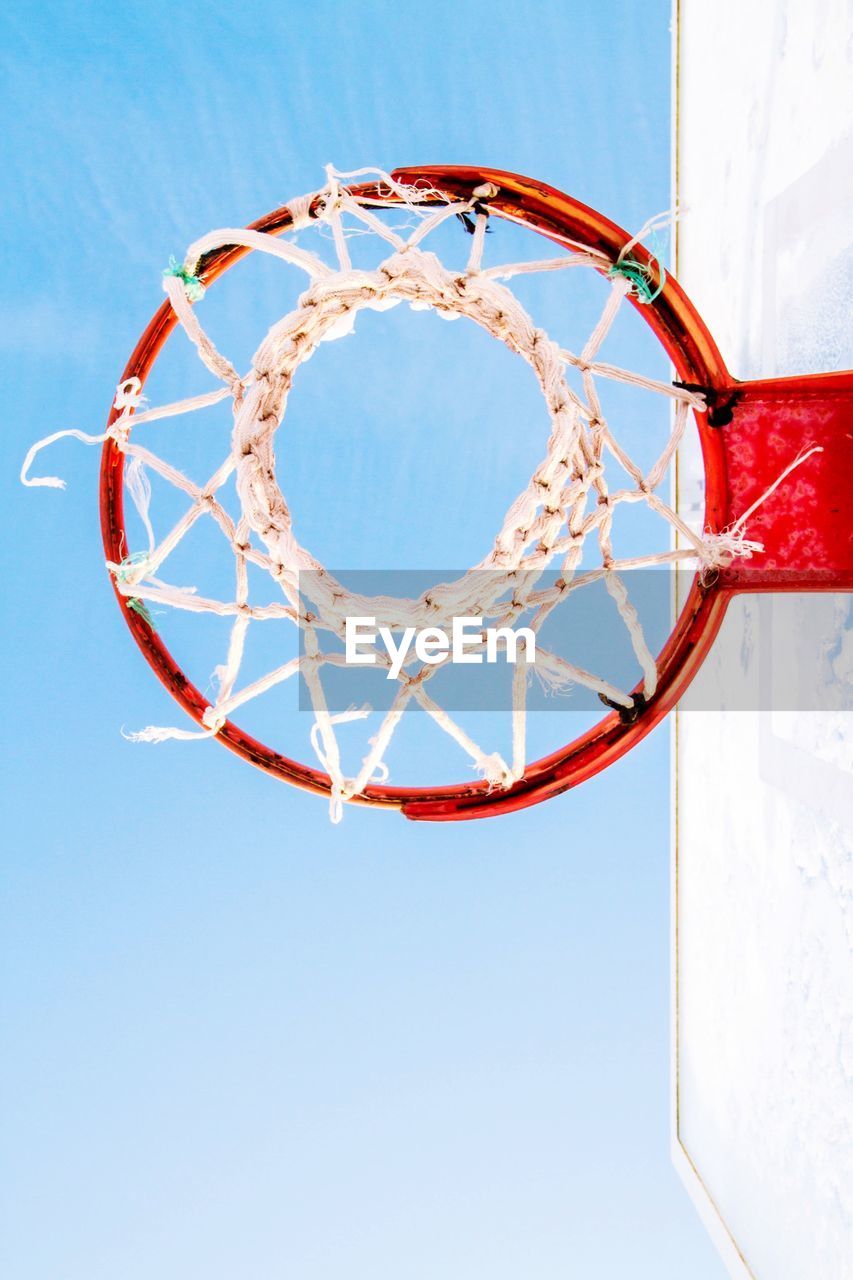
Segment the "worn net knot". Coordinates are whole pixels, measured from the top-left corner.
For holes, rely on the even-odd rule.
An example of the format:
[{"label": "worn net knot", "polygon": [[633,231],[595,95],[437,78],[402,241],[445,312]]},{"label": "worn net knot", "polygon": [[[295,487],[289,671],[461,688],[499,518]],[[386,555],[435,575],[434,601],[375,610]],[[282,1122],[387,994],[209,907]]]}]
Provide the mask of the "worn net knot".
[{"label": "worn net knot", "polygon": [[729,529],[716,534],[708,534],[701,541],[701,548],[699,552],[699,559],[704,566],[710,568],[727,568],[737,559],[751,559],[754,554],[761,553],[764,549],[763,543],[748,539],[742,531],[735,529]]},{"label": "worn net knot", "polygon": [[163,270],[164,288],[170,278],[176,278],[183,283],[187,299],[191,302],[198,302],[204,297],[205,287],[199,277],[195,274],[194,270],[179,262],[171,255],[168,267]]}]

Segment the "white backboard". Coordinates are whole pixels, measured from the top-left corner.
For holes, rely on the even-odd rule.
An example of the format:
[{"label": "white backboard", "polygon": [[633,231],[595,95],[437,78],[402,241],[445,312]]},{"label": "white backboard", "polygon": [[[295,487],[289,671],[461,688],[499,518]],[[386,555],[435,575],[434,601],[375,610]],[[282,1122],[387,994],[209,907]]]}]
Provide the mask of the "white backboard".
[{"label": "white backboard", "polygon": [[[674,718],[673,997],[673,1145],[675,1162],[732,1275],[760,1280],[849,1280],[853,1275],[853,722],[850,712],[823,710],[825,690],[815,683],[811,710],[680,710]],[[677,231],[675,273],[708,325],[736,378],[780,375],[853,367],[853,8],[843,0],[676,0],[674,18],[675,198],[688,210]],[[853,681],[853,613],[848,599],[800,595],[757,608],[756,598],[742,597],[729,612],[718,646],[740,645],[745,667],[757,660],[768,625],[797,632],[806,618],[832,656],[822,678]],[[688,449],[679,462],[679,506],[692,521],[702,519],[697,459]]]}]

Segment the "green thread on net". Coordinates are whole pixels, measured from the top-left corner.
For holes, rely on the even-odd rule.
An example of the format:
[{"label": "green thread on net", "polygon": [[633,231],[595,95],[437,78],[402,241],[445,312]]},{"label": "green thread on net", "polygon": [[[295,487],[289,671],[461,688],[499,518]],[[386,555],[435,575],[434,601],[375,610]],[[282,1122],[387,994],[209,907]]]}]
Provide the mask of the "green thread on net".
[{"label": "green thread on net", "polygon": [[656,300],[663,290],[666,279],[666,272],[661,262],[654,256],[652,260],[657,263],[659,274],[659,283],[656,289],[652,289],[652,274],[650,268],[629,257],[617,261],[609,270],[607,275],[611,278],[621,276],[629,281],[639,302],[643,304],[648,304]]},{"label": "green thread on net", "polygon": [[115,576],[119,582],[126,583],[129,577],[131,570],[147,561],[147,553],[139,551],[131,554],[124,558],[115,571]]},{"label": "green thread on net", "polygon": [[151,613],[147,606],[140,598],[130,596],[127,600],[127,607],[141,617],[148,625],[152,630],[156,630]]},{"label": "green thread on net", "polygon": [[183,281],[187,298],[192,302],[198,301],[204,296],[205,287],[197,276],[193,274],[173,256],[170,256],[169,265],[163,272],[163,278],[173,276]]}]

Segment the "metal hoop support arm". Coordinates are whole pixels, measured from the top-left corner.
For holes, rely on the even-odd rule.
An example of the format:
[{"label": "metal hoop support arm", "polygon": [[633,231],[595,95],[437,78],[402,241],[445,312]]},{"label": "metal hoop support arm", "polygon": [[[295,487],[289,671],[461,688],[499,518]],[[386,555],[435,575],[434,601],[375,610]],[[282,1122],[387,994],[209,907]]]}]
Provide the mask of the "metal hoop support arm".
[{"label": "metal hoop support arm", "polygon": [[853,590],[853,533],[849,514],[853,489],[853,371],[731,384],[732,421],[716,430],[721,445],[726,483],[723,507],[706,510],[707,523],[722,529],[736,523],[767,490],[794,459],[813,449],[821,450],[785,482],[784,490],[772,493],[749,517],[750,536],[765,547],[749,561],[737,562],[720,573],[720,588],[730,592],[840,590]]}]

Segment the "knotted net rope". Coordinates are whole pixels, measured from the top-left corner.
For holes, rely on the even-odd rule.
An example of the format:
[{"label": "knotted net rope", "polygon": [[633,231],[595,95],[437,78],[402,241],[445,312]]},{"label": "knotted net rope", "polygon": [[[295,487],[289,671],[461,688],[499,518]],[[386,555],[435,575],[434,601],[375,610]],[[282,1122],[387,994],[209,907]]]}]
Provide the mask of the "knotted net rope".
[{"label": "knotted net rope", "polygon": [[[301,672],[313,708],[312,746],[330,781],[332,818],[340,819],[342,803],[389,776],[384,757],[405,709],[415,702],[454,740],[491,787],[507,788],[524,775],[528,663],[519,659],[512,677],[512,758],[484,750],[429,694],[428,685],[443,664],[424,665],[411,652],[399,671],[394,698],[354,775],[344,773],[336,726],[369,713],[369,706],[334,714],[328,708],[322,677],[323,665],[346,666],[342,652],[323,648],[324,635],[344,639],[347,616],[371,616],[391,630],[450,626],[454,617],[475,616],[504,627],[523,617],[535,634],[566,596],[595,581],[603,581],[630,640],[641,673],[643,698],[651,698],[657,686],[657,667],[621,572],[684,560],[710,571],[761,548],[744,536],[745,517],[720,535],[694,532],[659,493],[693,410],[706,409],[702,395],[601,361],[601,349],[628,294],[653,301],[646,274],[629,253],[639,237],[628,243],[615,264],[596,250],[577,246],[555,258],[484,266],[489,201],[498,191],[487,183],[463,201],[423,187],[402,186],[385,173],[365,170],[344,174],[328,169],[325,188],[290,203],[291,235],[314,223],[329,228],[337,261],[334,267],[291,239],[234,227],[206,234],[164,273],[164,287],[176,317],[206,367],[222,385],[209,393],[157,407],[143,407],[141,383],[134,377],[119,385],[114,402],[119,415],[103,436],[59,431],[32,447],[21,471],[25,484],[63,486],[57,477],[28,477],[36,451],[66,435],[94,444],[110,438],[127,459],[125,482],[149,535],[149,549],[108,565],[119,592],[149,621],[148,606],[157,605],[234,619],[214,701],[206,708],[203,731],[151,726],[131,736],[144,742],[214,737],[237,709]],[[551,423],[544,457],[508,511],[488,553],[470,571],[413,599],[362,595],[345,588],[299,541],[275,470],[274,436],[284,420],[294,372],[325,341],[350,332],[360,309],[383,310],[402,303],[450,318],[466,316],[527,361],[539,384]],[[271,326],[246,373],[241,375],[207,335],[195,310],[205,291],[197,273],[205,254],[232,244],[270,255],[303,269],[309,280],[293,311]],[[505,282],[517,275],[587,267],[610,276],[609,293],[599,318],[579,354],[567,350],[538,328]],[[206,408],[230,397],[234,411],[230,450],[205,485],[199,485],[130,436],[133,426]],[[658,459],[646,473],[633,461],[605,418],[597,386],[601,377],[655,392],[673,403],[670,432]],[[164,580],[160,571],[198,519],[214,520],[234,558],[235,584],[233,599],[212,599]],[[613,515],[622,504],[644,503],[679,534],[679,548],[627,559],[613,555]],[[249,683],[239,684],[249,626],[270,619],[288,619],[304,633],[301,654]],[[611,706],[631,711],[635,695],[537,644],[535,670],[551,687],[586,686]],[[473,235],[465,270],[449,270],[424,244],[440,225],[459,215]],[[166,535],[156,542],[148,511],[151,494],[148,470],[186,495],[187,509]],[[391,250],[375,270],[353,267],[347,241],[353,229],[379,237]],[[345,184],[369,174],[387,200],[407,212],[407,227],[390,227],[377,215],[376,204]],[[249,601],[249,564],[261,567],[278,585],[282,600],[260,606]],[[236,486],[242,514],[234,521],[218,496],[227,484]],[[609,486],[606,465],[614,460],[622,471],[621,487]],[[584,548],[595,545],[597,566],[580,570]],[[566,380],[569,367],[579,371],[582,395]],[[390,666],[390,656],[377,647],[376,663]]]}]

